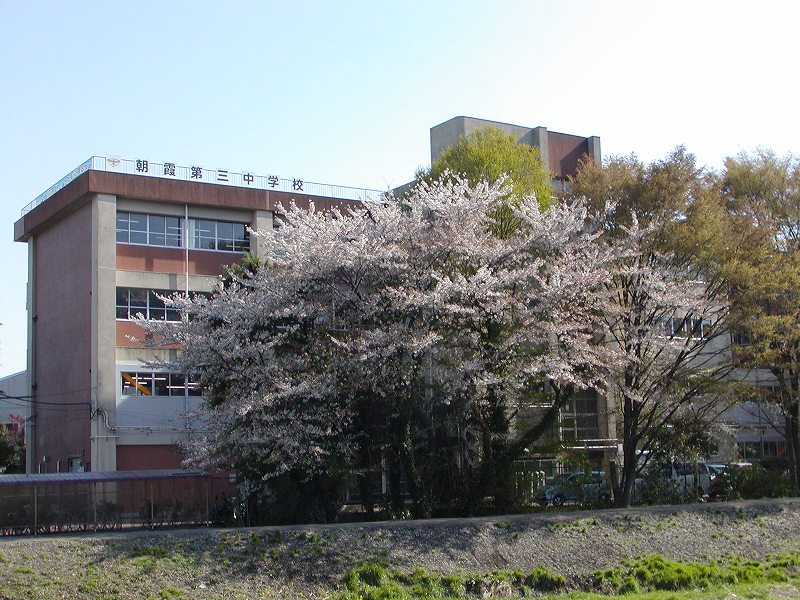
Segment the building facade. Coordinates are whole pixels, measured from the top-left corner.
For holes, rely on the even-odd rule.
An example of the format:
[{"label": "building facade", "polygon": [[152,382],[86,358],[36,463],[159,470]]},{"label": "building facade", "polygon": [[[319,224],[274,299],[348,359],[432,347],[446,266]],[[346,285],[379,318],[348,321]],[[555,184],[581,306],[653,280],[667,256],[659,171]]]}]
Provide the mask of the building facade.
[{"label": "building facade", "polygon": [[465,116],[457,116],[431,128],[430,133],[431,161],[435,161],[443,151],[461,137],[479,129],[490,127],[497,128],[514,137],[521,144],[525,144],[538,148],[544,163],[554,175],[554,184],[558,185],[576,174],[580,161],[588,158],[598,164],[602,162],[600,138],[596,136],[585,137],[576,135],[553,132],[542,126],[532,127],[517,125]]},{"label": "building facade", "polygon": [[[143,331],[132,318],[138,315],[166,321],[179,318],[159,297],[176,293],[210,293],[226,266],[238,262],[245,251],[260,253],[248,230],[273,228],[279,206],[315,204],[319,210],[383,198],[380,191],[321,184],[267,175],[106,156],[90,158],[24,208],[22,216],[15,224],[15,240],[28,244],[28,355],[21,406],[26,412],[27,472],[103,471],[177,468],[182,463],[179,445],[199,427],[189,416],[201,400],[200,390],[182,374],[147,367],[148,360],[170,361],[178,348],[147,349]],[[582,157],[600,162],[600,139],[550,132],[544,127],[525,127],[466,117],[456,117],[430,129],[431,155],[434,160],[444,147],[476,128],[496,126],[539,149],[559,183],[574,175]],[[616,431],[603,400],[594,395],[571,404],[554,435],[597,456],[616,448]]]},{"label": "building facade", "polygon": [[315,204],[318,209],[382,198],[379,191],[317,184],[300,180],[129,159],[94,156],[26,207],[15,225],[15,240],[28,243],[28,390],[27,415],[27,472],[104,471],[177,468],[182,463],[178,445],[198,426],[187,416],[200,402],[200,390],[181,373],[166,373],[143,365],[154,359],[168,360],[178,350],[145,348],[144,332],[131,318],[140,313],[152,319],[170,320],[180,318],[158,297],[175,293],[209,293],[226,266],[238,262],[245,251],[260,252],[250,239],[249,229],[272,229],[278,206]]}]

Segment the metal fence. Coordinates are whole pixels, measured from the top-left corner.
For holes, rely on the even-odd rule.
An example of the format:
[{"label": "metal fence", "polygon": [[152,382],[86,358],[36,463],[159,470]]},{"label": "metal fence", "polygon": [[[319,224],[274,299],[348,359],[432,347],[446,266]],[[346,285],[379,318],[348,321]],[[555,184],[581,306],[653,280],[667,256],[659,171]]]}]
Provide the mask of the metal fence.
[{"label": "metal fence", "polygon": [[95,531],[137,527],[153,528],[168,525],[205,525],[215,521],[215,507],[219,505],[219,496],[232,490],[227,478],[215,478],[199,472],[171,471],[135,471],[131,472],[39,474],[29,475],[0,475],[0,533],[4,535],[28,535],[91,530]]},{"label": "metal fence", "polygon": [[182,166],[167,162],[156,162],[140,159],[129,159],[101,156],[93,156],[69,173],[23,208],[21,212],[23,216],[45,201],[87,171],[92,170],[127,174],[148,177],[249,188],[278,191],[356,201],[377,202],[384,200],[387,192],[378,190],[312,182],[297,177],[291,178],[283,178],[276,175],[260,175],[248,172],[198,166]]}]

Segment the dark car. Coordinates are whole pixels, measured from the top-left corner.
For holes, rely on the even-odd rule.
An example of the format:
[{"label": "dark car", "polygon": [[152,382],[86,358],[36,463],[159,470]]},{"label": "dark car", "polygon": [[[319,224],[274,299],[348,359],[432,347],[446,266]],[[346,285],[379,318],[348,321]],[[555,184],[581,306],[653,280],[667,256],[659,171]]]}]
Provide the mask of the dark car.
[{"label": "dark car", "polygon": [[550,504],[557,507],[563,505],[567,502],[584,503],[604,503],[609,501],[611,496],[606,475],[603,471],[593,471],[589,473],[574,473],[556,476],[546,485],[539,488],[539,504],[543,506]]}]

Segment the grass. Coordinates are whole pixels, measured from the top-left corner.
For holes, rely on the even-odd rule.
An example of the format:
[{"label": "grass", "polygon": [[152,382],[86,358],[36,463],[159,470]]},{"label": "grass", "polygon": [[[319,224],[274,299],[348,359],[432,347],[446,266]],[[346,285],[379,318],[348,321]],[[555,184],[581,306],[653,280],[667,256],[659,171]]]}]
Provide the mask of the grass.
[{"label": "grass", "polygon": [[670,591],[706,589],[728,585],[745,584],[787,583],[800,565],[800,555],[783,555],[763,561],[744,561],[736,558],[721,562],[714,561],[705,563],[672,561],[655,555],[624,562],[621,566],[594,572],[594,582],[597,587],[607,592],[621,594],[642,591]]},{"label": "grass", "polygon": [[375,562],[367,562],[348,571],[342,579],[343,590],[338,597],[339,600],[408,600],[416,598],[437,599],[456,599],[470,596],[489,597],[498,592],[515,592],[521,596],[536,592],[554,591],[566,588],[566,578],[541,567],[528,573],[514,570],[496,570],[482,575],[471,573],[443,574],[429,572],[418,568],[410,574],[404,573],[388,565]]},{"label": "grass", "polygon": [[[597,571],[593,577],[593,586],[599,593],[590,592],[566,594],[567,579],[542,567],[527,573],[514,570],[497,570],[482,574],[467,573],[439,574],[417,569],[410,574],[404,573],[384,563],[368,562],[350,569],[342,579],[338,600],[374,600],[457,599],[475,597],[526,597],[530,595],[560,591],[560,595],[548,597],[563,599],[589,599],[623,595],[626,600],[638,598],[656,599],[705,598],[770,598],[770,590],[777,585],[785,586],[789,593],[800,592],[800,554],[772,556],[762,562],[732,558],[726,561],[694,562],[671,561],[656,555],[625,562],[618,567]],[[729,592],[734,587],[746,595],[729,596]]]},{"label": "grass", "polygon": [[536,600],[608,600],[612,598],[619,600],[788,600],[792,598],[800,598],[800,582],[795,581],[787,584],[743,584],[724,586],[703,590],[636,592],[630,593],[623,596],[610,596],[597,593],[578,592],[567,594],[538,596]]}]

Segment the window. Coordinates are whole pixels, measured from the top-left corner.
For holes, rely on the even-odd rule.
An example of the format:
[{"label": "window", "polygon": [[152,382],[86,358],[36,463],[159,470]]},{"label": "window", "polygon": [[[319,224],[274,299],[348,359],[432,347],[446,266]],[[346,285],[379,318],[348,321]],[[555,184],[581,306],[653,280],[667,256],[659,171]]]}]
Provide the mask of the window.
[{"label": "window", "polygon": [[737,459],[751,460],[759,458],[760,452],[760,442],[755,441],[753,442],[737,442]]},{"label": "window", "polygon": [[116,318],[127,320],[134,318],[137,314],[142,314],[146,319],[173,321],[181,321],[180,311],[167,307],[164,302],[158,296],[170,296],[176,291],[166,290],[152,290],[136,288],[116,287]]},{"label": "window", "polygon": [[599,439],[599,432],[597,402],[597,396],[595,390],[585,390],[576,393],[574,397],[570,399],[561,411],[560,418],[560,427],[561,439],[565,441],[575,441],[595,439]]},{"label": "window", "polygon": [[658,335],[663,335],[667,337],[676,337],[683,338],[690,337],[693,339],[701,339],[707,335],[707,330],[710,325],[709,321],[686,316],[687,317],[675,317],[659,319],[657,327],[661,331]]},{"label": "window", "polygon": [[160,215],[153,215],[125,212],[117,212],[116,238],[118,243],[124,243],[168,247],[182,247],[182,240],[183,218]]},{"label": "window", "polygon": [[749,332],[742,328],[738,328],[731,331],[731,341],[733,345],[740,346],[749,346],[753,344],[753,339]]},{"label": "window", "polygon": [[187,382],[186,377],[182,374],[162,372],[121,372],[122,396],[155,396],[168,397],[201,396],[202,392],[198,384],[193,382]]},{"label": "window", "polygon": [[[146,214],[121,211],[117,213],[116,240],[120,243],[179,248],[184,247],[183,238],[184,219],[180,217]],[[249,234],[246,223],[242,223],[192,218],[189,222],[188,238],[189,248],[233,252],[245,252],[249,250]]]},{"label": "window", "polygon": [[249,234],[245,224],[239,223],[202,219],[189,219],[189,230],[190,248],[234,252],[246,252],[249,248]]}]

